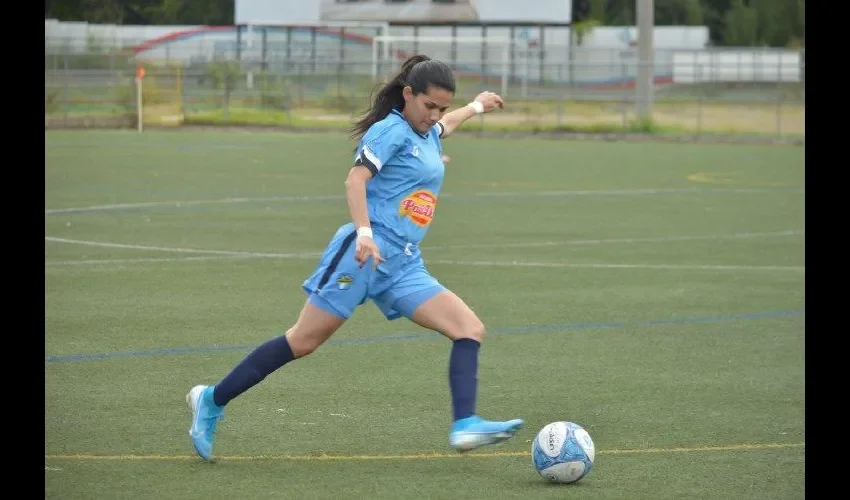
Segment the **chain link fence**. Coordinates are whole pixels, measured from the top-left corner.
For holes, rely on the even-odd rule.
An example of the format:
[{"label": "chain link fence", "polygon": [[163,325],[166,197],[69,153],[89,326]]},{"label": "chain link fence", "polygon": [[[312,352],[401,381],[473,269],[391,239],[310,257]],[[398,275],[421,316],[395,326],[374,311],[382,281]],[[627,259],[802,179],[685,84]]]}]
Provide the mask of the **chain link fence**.
[{"label": "chain link fence", "polygon": [[[774,137],[805,137],[805,52],[740,49],[709,49],[697,51],[655,51],[651,124],[636,120],[635,84],[638,62],[633,51],[619,49],[584,51],[562,47],[511,49],[510,64],[463,55],[452,62],[458,81],[457,103],[465,103],[483,89],[503,92],[507,104],[505,112],[488,115],[478,126],[494,130],[539,132],[544,131],[654,131],[693,135],[732,134]],[[63,51],[55,46],[45,53],[45,127],[100,125],[107,126],[134,126],[137,112],[136,67],[141,65],[147,70],[142,86],[143,117],[147,125],[200,124],[247,124],[321,128],[346,128],[353,118],[367,108],[372,91],[413,50],[395,47],[390,51],[381,49],[382,59],[376,61],[368,51],[335,51],[264,49],[262,60],[240,57],[239,51],[219,50],[210,58],[143,59],[127,49],[100,50],[96,52]],[[562,57],[563,50],[574,50],[565,65],[545,62]]]}]

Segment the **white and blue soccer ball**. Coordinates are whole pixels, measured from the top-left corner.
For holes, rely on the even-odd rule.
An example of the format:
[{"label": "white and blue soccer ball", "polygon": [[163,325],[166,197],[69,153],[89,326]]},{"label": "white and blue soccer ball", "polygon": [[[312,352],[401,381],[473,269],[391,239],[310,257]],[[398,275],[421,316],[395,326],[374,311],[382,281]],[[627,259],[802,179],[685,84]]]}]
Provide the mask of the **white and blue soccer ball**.
[{"label": "white and blue soccer ball", "polygon": [[575,483],[584,477],[591,471],[595,456],[595,447],[592,439],[586,430],[581,426],[575,423],[567,421],[556,421],[548,424],[541,429],[532,443],[531,455],[534,467],[540,475],[548,481],[556,483]]}]

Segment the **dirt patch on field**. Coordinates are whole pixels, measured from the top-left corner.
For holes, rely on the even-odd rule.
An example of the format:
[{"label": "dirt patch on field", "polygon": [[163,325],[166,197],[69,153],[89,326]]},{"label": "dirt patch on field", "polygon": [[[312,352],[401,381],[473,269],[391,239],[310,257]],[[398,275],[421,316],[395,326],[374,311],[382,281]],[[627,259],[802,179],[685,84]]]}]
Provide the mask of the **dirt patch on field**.
[{"label": "dirt patch on field", "polygon": [[[776,134],[805,134],[805,108],[801,106],[748,106],[736,105],[722,106],[718,105],[704,106],[689,103],[680,105],[667,105],[654,107],[652,113],[653,122],[662,128],[667,127],[685,131],[702,132]],[[522,124],[542,126],[625,126],[637,119],[633,108],[611,106],[591,111],[583,110],[574,114],[567,109],[560,113],[490,113],[484,119],[490,124]]]},{"label": "dirt patch on field", "polygon": [[133,116],[123,116],[61,115],[45,115],[45,129],[84,128],[131,128],[136,126],[136,118]]},{"label": "dirt patch on field", "polygon": [[[803,105],[787,104],[783,105],[707,104],[689,103],[658,103],[653,108],[652,115],[654,123],[662,128],[667,127],[685,132],[774,134],[805,135],[805,109]],[[470,120],[471,128],[476,128],[477,120],[483,120],[492,125],[522,125],[546,127],[559,126],[565,127],[574,126],[578,127],[609,126],[624,127],[637,119],[633,107],[619,104],[591,106],[581,105],[566,106],[558,113],[553,105],[552,110],[528,109],[491,113],[483,117]],[[336,122],[351,122],[352,115],[320,113],[302,114],[297,115],[317,121]]]},{"label": "dirt patch on field", "polygon": [[[610,141],[650,142],[695,143],[765,144],[805,146],[805,139],[794,137],[767,137],[754,135],[730,134],[646,134],[626,132],[604,133],[591,133],[560,131],[545,132],[499,131],[458,130],[453,136],[461,136],[498,139],[512,139],[537,138],[555,140],[587,140]],[[329,133],[346,134],[339,129],[278,127],[272,126],[232,126],[202,125],[184,125],[178,128],[162,128],[166,130],[226,131],[233,133],[254,133],[258,132],[273,133]]]}]

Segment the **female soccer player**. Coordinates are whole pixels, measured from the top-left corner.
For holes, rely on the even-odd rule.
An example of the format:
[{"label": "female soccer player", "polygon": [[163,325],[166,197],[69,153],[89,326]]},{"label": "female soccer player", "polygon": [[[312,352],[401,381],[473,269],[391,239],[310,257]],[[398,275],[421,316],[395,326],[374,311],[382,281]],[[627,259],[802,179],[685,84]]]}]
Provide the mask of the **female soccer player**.
[{"label": "female soccer player", "polygon": [[523,420],[487,421],[475,414],[479,349],[486,327],[466,304],[429,274],[420,255],[419,244],[433,220],[445,169],[441,144],[464,120],[503,107],[503,99],[493,92],[482,92],[469,104],[446,114],[456,89],[452,70],[443,63],[420,54],[405,61],[399,73],[380,89],[369,112],[353,126],[353,137],[359,139],[354,161],[345,183],[351,221],[337,229],[314,272],[301,286],[309,296],[296,321],[286,333],[257,347],[215,385],[195,385],[185,397],[193,415],[189,432],[195,450],[202,459],[211,460],[215,433],[225,405],[287,363],[311,354],[334,334],[359,305],[371,298],[389,321],[404,316],[423,327],[442,333],[453,342],[449,362],[449,378],[453,415],[448,444],[457,451],[466,451],[510,438],[523,426]]}]

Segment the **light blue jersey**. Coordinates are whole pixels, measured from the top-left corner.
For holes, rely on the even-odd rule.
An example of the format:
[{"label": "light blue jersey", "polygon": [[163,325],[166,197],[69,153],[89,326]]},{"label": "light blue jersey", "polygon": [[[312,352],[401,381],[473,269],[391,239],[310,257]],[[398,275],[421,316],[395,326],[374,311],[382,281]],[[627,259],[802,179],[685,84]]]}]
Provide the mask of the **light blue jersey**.
[{"label": "light blue jersey", "polygon": [[393,110],[387,117],[371,126],[358,145],[354,163],[369,169],[374,174],[366,186],[367,206],[375,242],[385,261],[373,269],[371,261],[361,268],[355,259],[356,233],[353,223],[344,224],[337,229],[314,271],[302,284],[311,304],[346,320],[358,306],[371,298],[389,320],[404,316],[409,318],[419,306],[446,289],[426,270],[418,245],[434,218],[436,206],[445,171],[440,140],[443,125],[437,124],[426,134],[421,134],[411,127],[401,113]]},{"label": "light blue jersey", "polygon": [[440,137],[443,125],[437,124],[424,136],[412,128],[400,112],[393,110],[386,118],[370,127],[359,142],[354,164],[367,166],[372,172],[374,177],[367,185],[367,203],[371,224],[385,229],[400,242],[417,244],[422,240],[434,218],[440,189],[444,178],[445,166],[442,159],[442,149]]}]

